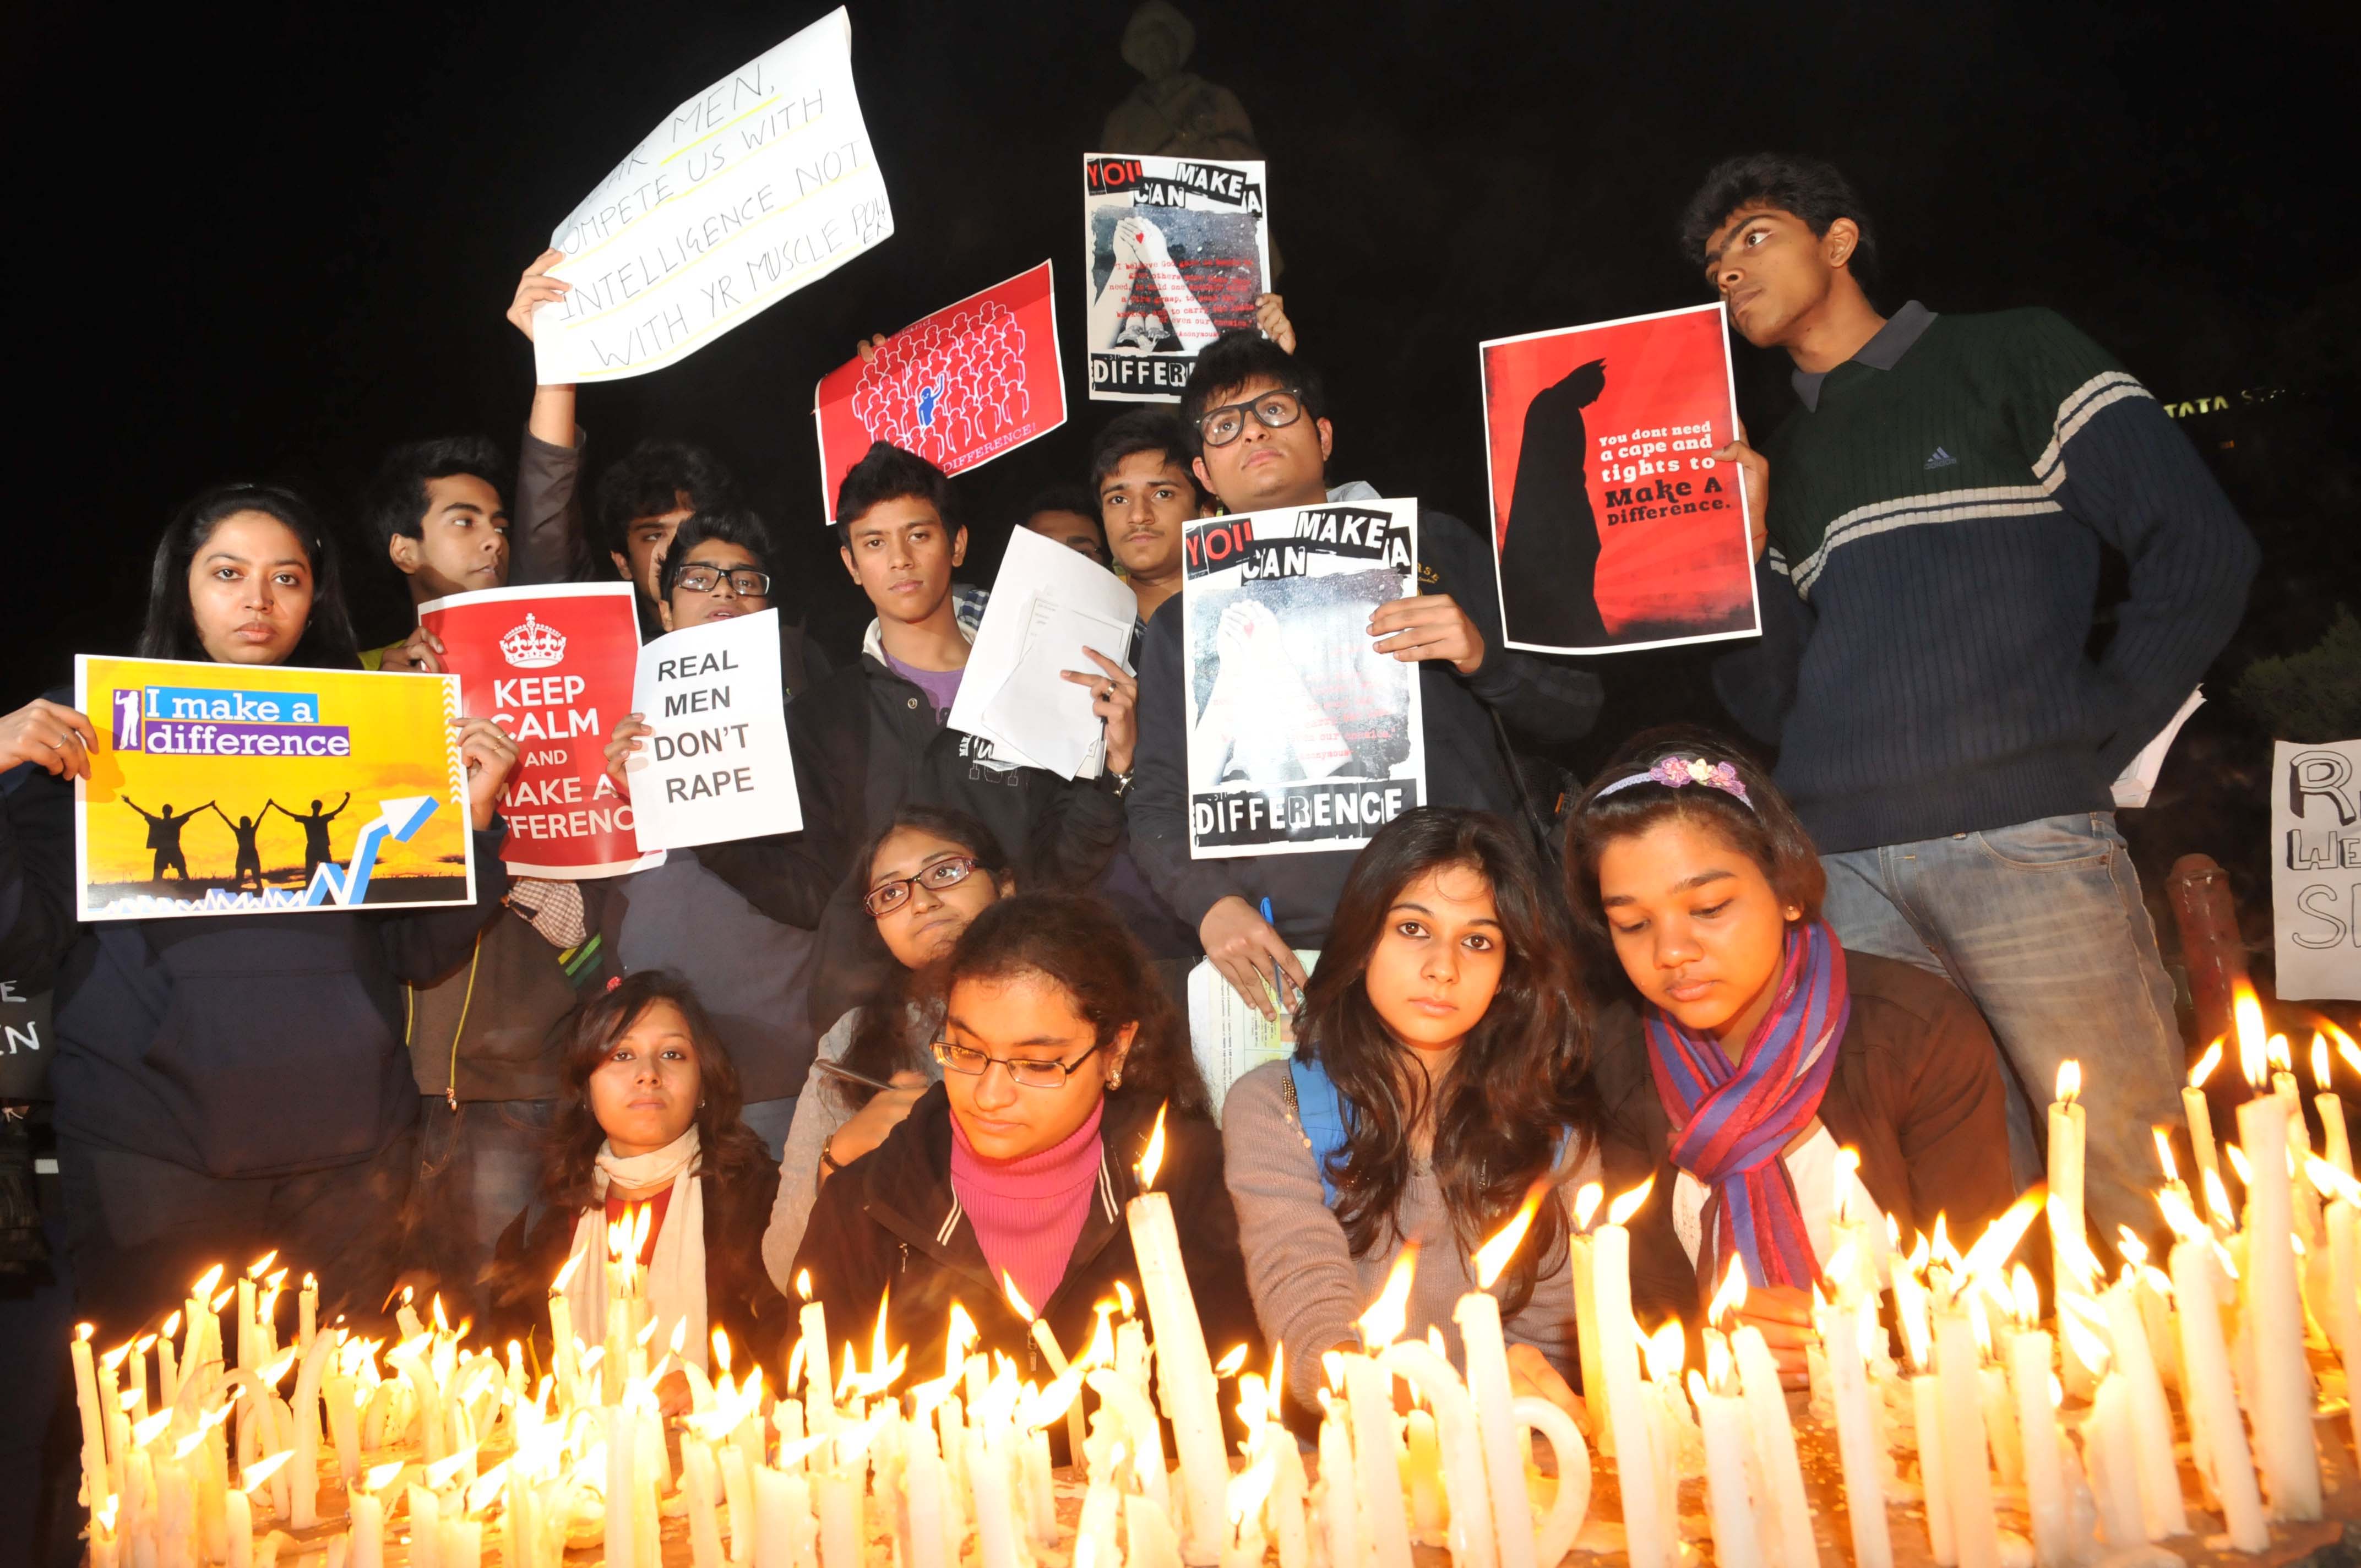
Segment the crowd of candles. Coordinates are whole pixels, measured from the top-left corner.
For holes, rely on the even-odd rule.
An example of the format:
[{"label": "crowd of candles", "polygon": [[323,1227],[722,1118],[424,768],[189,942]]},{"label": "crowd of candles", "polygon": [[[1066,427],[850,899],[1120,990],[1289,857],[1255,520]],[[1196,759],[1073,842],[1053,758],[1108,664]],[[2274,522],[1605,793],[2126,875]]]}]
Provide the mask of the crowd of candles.
[{"label": "crowd of candles", "polygon": [[[1734,1266],[1708,1309],[1699,1367],[1676,1321],[1646,1332],[1632,1315],[1630,1223],[1648,1191],[1578,1194],[1572,1236],[1585,1421],[1514,1387],[1494,1282],[1518,1248],[1545,1189],[1473,1256],[1477,1287],[1455,1304],[1464,1362],[1455,1368],[1439,1336],[1402,1338],[1416,1249],[1407,1249],[1360,1322],[1363,1350],[1326,1354],[1314,1469],[1281,1420],[1283,1349],[1264,1374],[1205,1345],[1167,1197],[1155,1190],[1161,1122],[1126,1216],[1144,1296],[1100,1303],[1089,1343],[1069,1349],[1032,1319],[1049,1379],[1027,1380],[1007,1358],[973,1354],[972,1322],[954,1305],[940,1372],[920,1379],[884,1327],[833,1343],[819,1304],[804,1303],[784,1390],[732,1372],[732,1346],[716,1331],[709,1373],[656,1337],[638,1267],[645,1210],[613,1225],[603,1267],[571,1261],[551,1288],[552,1364],[533,1378],[519,1343],[494,1354],[405,1297],[390,1344],[318,1320],[315,1281],[296,1288],[294,1342],[279,1343],[287,1274],[266,1256],[232,1279],[216,1267],[156,1330],[101,1355],[86,1325],[72,1343],[93,1568],[267,1568],[307,1552],[331,1568],[382,1568],[391,1550],[421,1568],[558,1568],[568,1549],[602,1548],[608,1568],[657,1568],[664,1519],[681,1519],[692,1568],[1030,1568],[1052,1559],[1088,1568],[1409,1568],[1414,1544],[1446,1549],[1455,1568],[1551,1568],[1576,1544],[1626,1551],[1632,1568],[1675,1568],[1684,1552],[1681,1478],[1705,1476],[1705,1525],[1719,1568],[1809,1568],[1820,1559],[1793,1412],[1765,1336],[1738,1315],[1746,1282]],[[2191,1532],[2191,1504],[2221,1516],[2230,1548],[2262,1550],[2272,1524],[2323,1517],[2323,1442],[2361,1443],[2361,1190],[2323,1037],[2312,1047],[2324,1146],[2312,1148],[2288,1047],[2242,995],[2237,1050],[2257,1093],[2236,1109],[2238,1144],[2216,1148],[2202,1087],[2224,1050],[2206,1054],[2187,1098],[2195,1170],[2183,1182],[2159,1128],[2160,1211],[2175,1239],[2161,1268],[2125,1230],[2110,1276],[2082,1224],[2080,1084],[2070,1069],[2049,1111],[2049,1178],[1961,1251],[1942,1222],[1907,1245],[1839,1159],[1832,1255],[1814,1293],[1808,1420],[1832,1429],[1855,1568],[1891,1568],[1890,1504],[1916,1505],[1927,1554],[1943,1568],[2061,1568]],[[1060,1522],[1049,1433],[1066,1428],[1082,1501],[1071,1526]],[[2055,1290],[2047,1319],[2020,1247],[2046,1216]],[[1593,1450],[1615,1464],[1620,1525],[1589,1521]],[[677,1369],[694,1404],[670,1445],[656,1388]],[[2346,1420],[2324,1421],[2315,1367],[2342,1366]],[[605,1332],[591,1345],[574,1333],[574,1300],[599,1290]],[[1999,1496],[2023,1498],[2024,1535],[2004,1528]],[[1244,1434],[1233,1454],[1221,1413],[1225,1385]],[[2185,1486],[2176,1449],[2176,1397],[2194,1483]],[[333,1466],[343,1525],[319,1499]]]}]

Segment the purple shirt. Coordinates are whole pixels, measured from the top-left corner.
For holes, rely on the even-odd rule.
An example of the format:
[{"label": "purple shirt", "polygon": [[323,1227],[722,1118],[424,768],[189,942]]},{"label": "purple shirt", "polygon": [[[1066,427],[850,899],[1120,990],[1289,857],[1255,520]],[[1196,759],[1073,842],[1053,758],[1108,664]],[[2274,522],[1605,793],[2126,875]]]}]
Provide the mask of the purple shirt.
[{"label": "purple shirt", "polygon": [[920,669],[907,664],[887,653],[884,655],[884,662],[893,673],[915,685],[924,693],[935,713],[936,722],[939,725],[947,723],[950,711],[956,698],[963,674],[963,669],[939,672]]}]

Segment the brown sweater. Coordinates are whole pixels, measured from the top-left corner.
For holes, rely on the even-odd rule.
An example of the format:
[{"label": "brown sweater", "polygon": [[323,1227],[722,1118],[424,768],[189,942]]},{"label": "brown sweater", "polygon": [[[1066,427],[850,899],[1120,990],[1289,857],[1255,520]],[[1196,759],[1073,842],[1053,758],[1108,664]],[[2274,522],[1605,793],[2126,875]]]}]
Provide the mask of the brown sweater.
[{"label": "brown sweater", "polygon": [[[1847,949],[1846,961],[1852,1010],[1819,1117],[1838,1144],[1859,1152],[1861,1180],[1880,1207],[1898,1222],[1905,1250],[1917,1231],[1931,1231],[1937,1213],[1948,1214],[1948,1232],[1964,1246],[2013,1201],[2003,1087],[1995,1042],[1973,1005],[1945,981],[1905,963]],[[1638,1014],[1629,1003],[1618,1002],[1599,1020],[1595,1072],[1604,1109],[1603,1159],[1607,1191],[1622,1192],[1653,1174],[1656,1186],[1632,1223],[1631,1292],[1642,1322],[1677,1313],[1695,1329],[1702,1308],[1697,1274],[1674,1228],[1672,1198],[1675,1173],[1668,1157],[1671,1124],[1654,1087]]]}]

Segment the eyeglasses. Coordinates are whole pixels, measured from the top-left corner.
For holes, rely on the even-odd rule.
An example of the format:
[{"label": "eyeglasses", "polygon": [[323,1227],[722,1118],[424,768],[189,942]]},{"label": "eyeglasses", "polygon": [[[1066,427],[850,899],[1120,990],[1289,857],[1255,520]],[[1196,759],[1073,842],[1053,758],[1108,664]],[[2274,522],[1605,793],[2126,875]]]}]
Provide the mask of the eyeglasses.
[{"label": "eyeglasses", "polygon": [[691,565],[682,569],[675,579],[675,586],[698,594],[710,594],[716,591],[723,578],[727,578],[734,593],[741,597],[764,597],[769,593],[772,578],[768,574],[750,569],[735,569],[725,571],[719,568],[702,565]]},{"label": "eyeglasses", "polygon": [[972,856],[955,856],[928,865],[914,876],[884,882],[872,887],[862,897],[862,904],[873,917],[881,918],[906,905],[916,888],[922,886],[932,892],[942,892],[963,882],[977,870],[978,862]]},{"label": "eyeglasses", "polygon": [[1303,417],[1303,406],[1299,394],[1290,390],[1271,390],[1249,401],[1211,409],[1197,418],[1196,428],[1204,446],[1219,448],[1230,444],[1243,433],[1248,414],[1268,430],[1288,428]]},{"label": "eyeglasses", "polygon": [[1073,1072],[1102,1047],[1095,1043],[1071,1062],[1049,1059],[996,1058],[975,1047],[939,1039],[932,1044],[933,1054],[946,1070],[966,1076],[981,1076],[994,1063],[1006,1069],[1013,1082],[1025,1089],[1057,1090],[1066,1086]]}]

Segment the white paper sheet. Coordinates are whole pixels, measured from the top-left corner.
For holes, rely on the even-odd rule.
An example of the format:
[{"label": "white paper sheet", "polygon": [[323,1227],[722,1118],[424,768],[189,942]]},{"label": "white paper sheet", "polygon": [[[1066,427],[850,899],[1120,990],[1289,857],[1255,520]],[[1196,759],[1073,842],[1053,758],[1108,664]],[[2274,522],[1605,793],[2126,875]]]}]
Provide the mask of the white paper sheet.
[{"label": "white paper sheet", "polygon": [[887,194],[853,87],[849,14],[841,6],[681,104],[625,156],[555,231],[550,244],[566,256],[549,274],[575,286],[568,295],[536,311],[533,333],[538,379],[543,384],[576,383],[640,375],[672,364],[884,241],[895,232]]},{"label": "white paper sheet", "polygon": [[2119,808],[2136,808],[2147,806],[2169,749],[2179,732],[2204,700],[2201,686],[2193,690],[2175,715],[2125,767],[2111,786],[2114,805]]},{"label": "white paper sheet", "polygon": [[2281,999],[2361,999],[2361,739],[2318,744],[2275,741],[2270,784],[2272,894],[2276,959],[2276,995]]},{"label": "white paper sheet", "polygon": [[[1285,1059],[1294,1053],[1296,1039],[1293,1018],[1282,1009],[1275,1018],[1268,1018],[1247,1004],[1209,959],[1192,968],[1187,981],[1187,1002],[1192,1053],[1209,1089],[1217,1121],[1229,1087],[1246,1072],[1268,1061]],[[1314,970],[1321,954],[1316,950],[1294,949],[1307,976]]]},{"label": "white paper sheet", "polygon": [[653,731],[627,764],[638,842],[642,850],[667,850],[798,830],[803,824],[785,718],[777,610],[769,610],[675,631],[641,647],[632,705]]},{"label": "white paper sheet", "polygon": [[1078,553],[1021,527],[1012,534],[949,718],[950,727],[989,740],[1002,757],[1070,778],[1096,776],[1104,766],[1104,726],[1093,711],[1092,688],[1062,679],[1062,671],[1093,672],[1084,648],[1094,648],[1129,671],[1131,638],[1137,601],[1124,581]]}]

